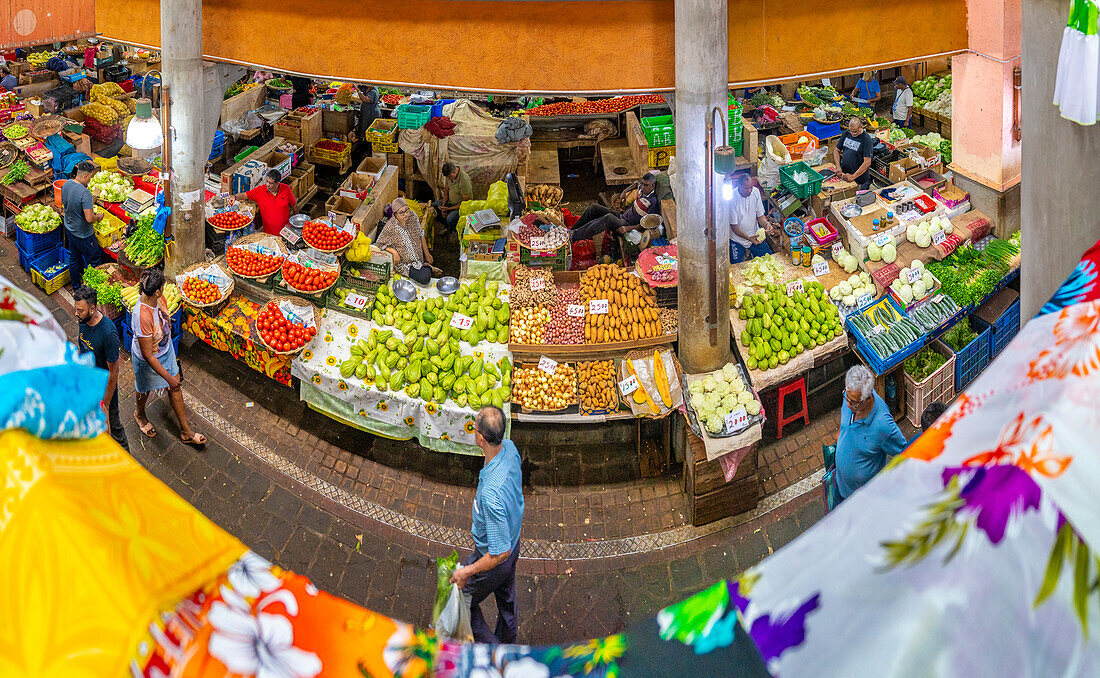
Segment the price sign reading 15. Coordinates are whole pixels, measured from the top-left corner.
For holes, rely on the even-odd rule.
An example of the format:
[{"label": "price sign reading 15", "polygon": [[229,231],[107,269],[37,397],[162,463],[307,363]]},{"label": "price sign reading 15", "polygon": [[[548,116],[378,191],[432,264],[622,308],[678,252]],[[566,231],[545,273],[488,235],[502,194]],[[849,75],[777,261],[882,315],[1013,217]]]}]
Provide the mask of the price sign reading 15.
[{"label": "price sign reading 15", "polygon": [[450,326],[456,329],[465,330],[471,328],[474,320],[470,317],[459,313],[454,313],[450,322]]}]

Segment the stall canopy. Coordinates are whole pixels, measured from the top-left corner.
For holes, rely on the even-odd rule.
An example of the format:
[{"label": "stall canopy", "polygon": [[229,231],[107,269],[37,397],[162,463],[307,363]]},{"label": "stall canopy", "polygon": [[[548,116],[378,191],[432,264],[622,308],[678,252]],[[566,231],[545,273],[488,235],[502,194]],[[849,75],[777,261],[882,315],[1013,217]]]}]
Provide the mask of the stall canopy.
[{"label": "stall canopy", "polygon": [[20,0],[0,4],[0,47],[6,50],[70,40],[95,34],[95,4],[93,0]]}]

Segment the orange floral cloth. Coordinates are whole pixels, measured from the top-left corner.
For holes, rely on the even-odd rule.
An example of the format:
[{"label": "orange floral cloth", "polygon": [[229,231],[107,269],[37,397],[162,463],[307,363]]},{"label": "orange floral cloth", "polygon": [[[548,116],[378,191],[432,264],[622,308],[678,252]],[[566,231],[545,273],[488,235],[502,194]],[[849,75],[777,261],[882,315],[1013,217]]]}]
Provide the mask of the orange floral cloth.
[{"label": "orange floral cloth", "polygon": [[209,315],[201,309],[185,307],[183,325],[186,330],[217,350],[226,352],[253,369],[284,385],[291,385],[290,365],[292,357],[273,354],[265,348],[254,333],[254,322],[260,311],[261,306],[235,294],[217,315]]}]

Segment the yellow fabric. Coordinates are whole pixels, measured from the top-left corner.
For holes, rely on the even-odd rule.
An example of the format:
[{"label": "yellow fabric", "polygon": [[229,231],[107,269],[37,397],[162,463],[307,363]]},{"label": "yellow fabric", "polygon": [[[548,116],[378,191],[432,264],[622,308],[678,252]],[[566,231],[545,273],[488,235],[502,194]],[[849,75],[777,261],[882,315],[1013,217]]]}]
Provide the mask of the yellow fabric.
[{"label": "yellow fabric", "polygon": [[128,675],[128,661],[140,654],[139,646],[157,612],[174,607],[180,599],[213,580],[243,553],[246,547],[211,522],[139,465],[106,434],[89,441],[43,441],[19,429],[0,433],[0,627],[0,675],[6,678],[97,677]]}]

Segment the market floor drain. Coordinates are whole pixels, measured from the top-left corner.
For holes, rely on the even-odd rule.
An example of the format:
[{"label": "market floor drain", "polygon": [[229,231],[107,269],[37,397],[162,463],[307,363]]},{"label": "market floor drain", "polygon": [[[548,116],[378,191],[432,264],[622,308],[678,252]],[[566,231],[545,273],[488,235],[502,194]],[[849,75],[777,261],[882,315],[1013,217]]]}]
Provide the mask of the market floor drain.
[{"label": "market floor drain", "polygon": [[[473,548],[469,531],[434,524],[397,512],[353,494],[315,475],[284,458],[273,450],[256,440],[185,391],[184,395],[187,406],[196,414],[201,416],[251,454],[281,473],[313,491],[365,517],[417,537],[450,547]],[[754,511],[699,527],[683,526],[664,531],[622,538],[576,542],[559,542],[523,539],[521,558],[529,560],[583,560],[616,557],[650,552],[683,544],[751,521],[818,487],[823,473],[819,470],[809,477],[779,492],[765,497]]]}]

